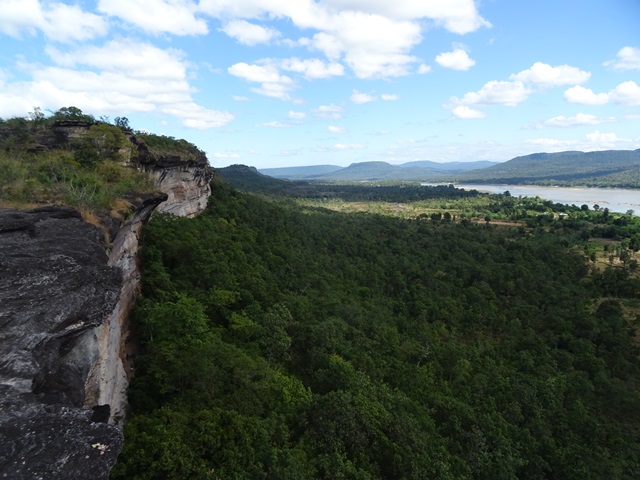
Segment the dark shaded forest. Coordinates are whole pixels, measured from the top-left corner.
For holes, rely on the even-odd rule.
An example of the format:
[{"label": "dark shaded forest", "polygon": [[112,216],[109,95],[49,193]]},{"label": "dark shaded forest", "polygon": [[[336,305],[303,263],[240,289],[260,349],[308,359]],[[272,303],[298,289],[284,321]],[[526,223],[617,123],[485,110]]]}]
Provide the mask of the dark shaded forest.
[{"label": "dark shaded forest", "polygon": [[130,391],[132,415],[125,425],[125,447],[111,477],[133,479],[448,479],[545,478],[568,479],[636,478],[640,476],[640,416],[638,348],[634,342],[640,284],[628,262],[612,261],[597,269],[586,256],[589,237],[612,227],[611,235],[621,239],[640,227],[632,218],[615,225],[600,212],[578,212],[584,219],[565,219],[563,227],[535,224],[511,229],[439,218],[402,219],[378,215],[338,213],[238,191],[215,179],[209,209],[194,220],[158,214],[145,230],[142,253],[144,290],[135,312],[134,328],[141,346]]}]

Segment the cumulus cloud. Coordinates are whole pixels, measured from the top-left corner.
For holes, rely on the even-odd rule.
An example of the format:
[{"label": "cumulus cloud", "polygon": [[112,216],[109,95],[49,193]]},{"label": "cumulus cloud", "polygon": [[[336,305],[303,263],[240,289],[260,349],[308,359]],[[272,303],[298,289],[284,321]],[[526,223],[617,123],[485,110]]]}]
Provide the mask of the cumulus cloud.
[{"label": "cumulus cloud", "polygon": [[417,59],[409,54],[410,50],[422,40],[419,24],[407,21],[397,21],[378,15],[352,11],[341,11],[332,15],[331,21],[322,26],[322,31],[311,38],[311,47],[321,51],[330,59],[336,60],[342,57],[344,61],[359,78],[385,78],[401,76],[410,73],[410,67]]},{"label": "cumulus cloud", "polygon": [[473,109],[465,105],[459,105],[451,110],[452,114],[456,117],[462,119],[476,119],[483,118],[487,115],[485,113],[478,110]]},{"label": "cumulus cloud", "polygon": [[397,101],[399,98],[400,97],[396,94],[383,94],[382,93],[381,98],[383,101]]},{"label": "cumulus cloud", "polygon": [[259,44],[268,44],[274,39],[280,36],[280,32],[274,29],[250,23],[244,20],[234,20],[227,23],[221,30],[228,35],[236,40],[240,43],[251,46]]},{"label": "cumulus cloud", "polygon": [[197,7],[193,1],[189,0],[129,0],[125,2],[118,0],[98,0],[98,10],[110,16],[119,18],[143,30],[148,33],[156,35],[166,33],[177,35],[200,35],[209,33],[206,21],[201,18],[196,17]]},{"label": "cumulus cloud", "polygon": [[528,84],[532,84],[543,87],[552,87],[568,85],[576,85],[581,84],[589,80],[591,74],[574,67],[567,65],[562,65],[555,67],[537,61],[531,68],[510,76],[510,80],[515,81],[519,81]]},{"label": "cumulus cloud", "polygon": [[631,106],[640,106],[640,86],[633,81],[627,81],[614,88],[609,94],[610,100],[614,103]]},{"label": "cumulus cloud", "polygon": [[249,64],[242,62],[233,65],[227,69],[228,73],[234,76],[245,79],[246,81],[260,83],[260,87],[251,88],[254,92],[283,100],[291,100],[289,93],[295,86],[294,81],[289,77],[280,74],[278,68],[274,65],[269,64],[264,65]]},{"label": "cumulus cloud", "polygon": [[564,92],[564,97],[567,102],[572,103],[590,105],[603,105],[609,102],[629,106],[640,106],[640,86],[633,81],[627,81],[617,86],[609,92],[596,94],[592,90],[579,86],[572,87]]},{"label": "cumulus cloud", "polygon": [[371,102],[376,101],[377,97],[372,95],[360,92],[354,89],[352,94],[350,97],[350,101],[357,104],[362,104]]},{"label": "cumulus cloud", "polygon": [[128,112],[149,112],[156,111],[175,116],[187,127],[200,129],[219,127],[232,121],[234,117],[231,113],[212,110],[195,103],[191,95],[192,89],[187,79],[187,69],[182,53],[176,50],[163,50],[147,43],[139,43],[123,40],[114,40],[102,46],[86,46],[66,51],[53,48],[47,50],[55,65],[22,64],[23,73],[31,78],[25,81],[0,85],[0,116],[23,114],[35,105],[50,109],[57,109],[63,106],[73,105],[96,114],[124,114]]},{"label": "cumulus cloud", "polygon": [[627,46],[619,50],[615,59],[604,62],[604,65],[615,70],[625,71],[628,70],[640,70],[640,48]]},{"label": "cumulus cloud", "polygon": [[340,63],[334,62],[326,63],[319,59],[307,59],[301,60],[298,58],[289,58],[291,59],[286,59],[281,62],[281,68],[287,71],[291,71],[302,74],[306,79],[313,79],[328,78],[334,76],[340,76],[344,75],[344,68]]},{"label": "cumulus cloud", "polygon": [[579,113],[572,117],[559,116],[554,117],[545,121],[543,125],[549,126],[562,127],[566,127],[588,125],[597,125],[615,121],[615,118],[598,118],[596,115]]},{"label": "cumulus cloud", "polygon": [[432,67],[428,65],[424,64],[421,64],[418,69],[418,73],[420,74],[424,74],[429,73],[432,69]]},{"label": "cumulus cloud", "polygon": [[464,105],[468,106],[473,105],[483,106],[492,105],[498,105],[515,106],[526,100],[531,92],[521,81],[490,81],[484,85],[481,89],[475,92],[469,92],[460,99],[456,97],[452,97],[451,102],[454,105]]},{"label": "cumulus cloud", "polygon": [[567,102],[571,103],[587,105],[602,105],[608,103],[609,97],[607,93],[596,94],[591,90],[578,85],[568,89],[564,93],[564,98]]},{"label": "cumulus cloud", "polygon": [[474,66],[476,62],[470,58],[467,52],[461,48],[457,48],[452,51],[439,54],[435,59],[436,63],[444,67],[456,70],[465,71]]},{"label": "cumulus cloud", "polygon": [[63,43],[91,40],[106,35],[109,28],[108,21],[103,17],[92,13],[84,12],[78,5],[69,5],[59,2],[51,2],[43,5],[37,0],[3,0],[0,4],[0,32],[16,38],[21,38],[23,33],[33,35],[40,31],[50,40]]},{"label": "cumulus cloud", "polygon": [[328,126],[328,131],[335,134],[342,134],[347,132],[347,129],[343,127],[333,126],[335,125],[332,125]]},{"label": "cumulus cloud", "polygon": [[298,120],[306,118],[307,114],[303,112],[293,111],[289,111],[288,113],[288,117],[292,119]]},{"label": "cumulus cloud", "polygon": [[232,99],[235,101],[240,102],[245,102],[250,100],[248,97],[244,96],[232,95]]},{"label": "cumulus cloud", "polygon": [[290,1],[286,0],[200,0],[199,11],[220,19],[237,18],[288,18],[297,28],[317,31],[311,38],[299,40],[298,44],[321,51],[332,61],[342,60],[360,78],[386,78],[405,75],[411,72],[411,66],[418,60],[409,52],[422,41],[421,30],[428,22],[458,34],[468,33],[483,27],[490,27],[489,23],[480,16],[473,0],[457,0],[444,2],[431,0],[417,2],[413,0],[401,0],[391,3],[381,0],[327,0],[320,2],[309,0]]}]

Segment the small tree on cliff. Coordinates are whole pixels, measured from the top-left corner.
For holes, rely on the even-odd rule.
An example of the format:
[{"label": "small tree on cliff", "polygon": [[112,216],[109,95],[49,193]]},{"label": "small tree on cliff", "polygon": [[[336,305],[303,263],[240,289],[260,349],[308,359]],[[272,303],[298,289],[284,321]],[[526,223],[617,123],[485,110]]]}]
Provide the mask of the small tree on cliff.
[{"label": "small tree on cliff", "polygon": [[82,165],[94,165],[103,160],[114,161],[120,163],[127,163],[131,158],[135,156],[136,148],[119,127],[104,123],[92,125],[76,151],[76,158]]}]

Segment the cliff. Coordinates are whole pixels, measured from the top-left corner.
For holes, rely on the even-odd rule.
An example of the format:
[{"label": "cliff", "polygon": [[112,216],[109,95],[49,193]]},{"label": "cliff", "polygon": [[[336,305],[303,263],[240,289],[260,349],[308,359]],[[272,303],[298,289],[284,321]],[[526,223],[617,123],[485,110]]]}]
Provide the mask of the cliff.
[{"label": "cliff", "polygon": [[[209,181],[211,177],[205,157],[185,160],[179,156],[169,157],[150,154],[141,141],[129,135],[141,152],[134,165],[156,179],[159,193],[131,196],[132,211],[129,219],[113,231],[110,252],[104,245],[103,236],[96,227],[83,221],[79,213],[67,207],[46,207],[25,211],[0,208],[0,478],[106,479],[121,449],[123,438],[119,424],[126,414],[126,391],[132,372],[128,349],[128,317],[140,288],[140,269],[136,258],[142,226],[155,210],[192,217],[205,208],[210,194]],[[90,125],[58,125],[42,134],[32,148],[36,150],[62,148],[88,130]]]},{"label": "cliff", "polygon": [[114,463],[122,444],[122,433],[117,426],[97,421],[91,410],[81,408],[85,400],[84,380],[96,356],[97,346],[88,332],[95,330],[113,310],[117,302],[122,276],[119,269],[110,266],[98,230],[83,221],[77,212],[69,208],[47,207],[29,211],[0,210],[0,359],[0,474],[9,478],[107,478],[110,466]]}]

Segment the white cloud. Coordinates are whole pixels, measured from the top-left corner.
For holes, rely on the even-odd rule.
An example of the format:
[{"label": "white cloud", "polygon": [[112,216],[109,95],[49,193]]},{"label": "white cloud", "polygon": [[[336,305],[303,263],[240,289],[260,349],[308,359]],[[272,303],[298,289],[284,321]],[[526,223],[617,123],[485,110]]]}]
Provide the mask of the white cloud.
[{"label": "white cloud", "polygon": [[503,81],[490,81],[484,85],[481,89],[476,92],[469,92],[460,99],[456,97],[452,97],[451,102],[454,106],[461,105],[478,105],[483,106],[501,104],[499,105],[515,106],[524,101],[528,98],[530,91],[521,81],[515,81],[511,82]]},{"label": "white cloud", "polygon": [[410,74],[410,65],[418,60],[409,54],[410,50],[422,40],[419,24],[407,21],[397,21],[378,15],[352,11],[341,11],[332,15],[330,21],[323,25],[320,32],[311,38],[311,47],[323,51],[328,58],[335,60],[341,57],[359,78],[387,78]]},{"label": "white cloud", "polygon": [[264,123],[255,125],[261,127],[280,128],[286,128],[292,126],[290,125],[282,122],[276,121],[272,121]]},{"label": "white cloud", "polygon": [[355,150],[364,148],[364,146],[360,144],[335,144],[332,149],[339,150]]},{"label": "white cloud", "polygon": [[232,99],[235,101],[240,102],[245,102],[250,100],[248,97],[244,96],[232,95]]},{"label": "white cloud", "polygon": [[510,76],[510,80],[519,81],[528,84],[533,84],[543,87],[552,87],[568,85],[575,85],[583,83],[589,80],[591,74],[574,67],[567,65],[562,65],[555,67],[537,61],[531,68]]},{"label": "white cloud", "polygon": [[0,4],[0,32],[19,39],[23,32],[33,36],[40,29],[49,40],[64,43],[89,40],[100,37],[107,34],[109,27],[107,20],[96,14],[84,12],[79,6],[56,2],[50,2],[43,5],[37,0],[3,0]]},{"label": "white cloud", "polygon": [[465,34],[491,25],[479,15],[474,0],[450,0],[446,2],[434,0],[401,0],[390,3],[385,0],[327,0],[320,2],[309,0],[200,0],[199,11],[223,20],[231,18],[258,19],[271,18],[288,19],[299,29],[316,30],[311,39],[299,39],[297,44],[321,51],[332,61],[343,60],[359,78],[387,78],[409,74],[416,59],[410,53],[412,48],[422,40],[421,31],[423,27],[436,25],[458,34]]},{"label": "white cloud", "polygon": [[176,35],[199,35],[208,33],[207,23],[202,19],[196,17],[197,6],[190,0],[129,0],[125,2],[121,0],[98,0],[98,10],[108,15],[120,18],[150,34],[156,34],[168,33]]},{"label": "white cloud", "polygon": [[620,84],[607,93],[596,94],[592,90],[579,86],[572,87],[564,92],[564,97],[567,102],[572,103],[590,105],[603,105],[610,102],[623,105],[632,106],[640,106],[640,86],[633,81],[628,81]]},{"label": "white cloud", "polygon": [[617,53],[617,57],[616,59],[604,62],[604,65],[613,69],[622,71],[629,70],[640,70],[640,48],[625,46]]},{"label": "white cloud", "polygon": [[213,158],[220,159],[238,159],[242,157],[239,154],[235,153],[224,153],[216,152],[212,154],[209,155]]},{"label": "white cloud", "polygon": [[575,148],[578,142],[574,140],[562,140],[550,138],[538,138],[526,140],[526,143],[542,147],[546,151],[555,152],[562,151],[570,149]]},{"label": "white cloud", "polygon": [[244,20],[234,20],[227,23],[221,30],[228,35],[236,40],[240,43],[251,46],[259,44],[268,44],[274,39],[280,36],[280,32],[272,28],[268,28],[258,25],[250,23]]},{"label": "white cloud", "polygon": [[339,63],[334,62],[326,63],[319,59],[309,59],[301,60],[297,58],[289,58],[291,59],[286,59],[281,62],[281,67],[283,70],[292,71],[303,74],[308,79],[313,79],[328,78],[334,76],[340,76],[344,75],[344,67]]},{"label": "white cloud", "polygon": [[161,112],[176,116],[187,127],[200,129],[217,127],[227,124],[235,118],[231,113],[211,110],[195,103],[191,95],[192,89],[187,80],[187,69],[180,51],[163,50],[148,44],[122,40],[114,40],[102,46],[86,46],[65,52],[50,47],[47,52],[56,65],[47,67],[35,64],[21,64],[24,74],[30,77],[28,81],[0,84],[0,116],[20,115],[37,105],[45,109],[55,110],[63,106],[74,105],[93,114],[114,114],[121,115],[133,112]]},{"label": "white cloud", "polygon": [[585,135],[584,140],[572,139],[563,139],[545,138],[529,139],[525,143],[536,145],[549,152],[556,152],[569,150],[592,151],[614,149],[632,149],[637,148],[637,140],[618,137],[616,133],[607,133],[596,131]]},{"label": "white cloud", "polygon": [[457,48],[452,51],[439,54],[435,59],[438,64],[444,67],[456,70],[465,71],[472,67],[476,62],[470,58],[467,52],[461,48]]},{"label": "white cloud", "polygon": [[167,104],[160,107],[161,111],[175,116],[181,119],[184,126],[195,129],[202,130],[224,126],[233,120],[234,116],[230,113],[210,110],[193,102],[183,103]]},{"label": "white cloud", "polygon": [[616,121],[614,118],[606,118],[602,119],[590,114],[579,113],[572,117],[557,116],[545,121],[544,125],[550,126],[563,127],[579,126],[584,125],[598,125],[604,123]]},{"label": "white cloud", "polygon": [[578,85],[568,89],[564,93],[564,98],[567,102],[571,103],[587,105],[602,105],[608,103],[609,97],[607,93],[596,94],[591,90]]},{"label": "white cloud", "polygon": [[342,114],[343,108],[338,105],[331,104],[329,105],[323,105],[314,110],[313,111],[316,116],[321,118],[325,118],[335,120],[342,119]]},{"label": "white cloud", "polygon": [[243,62],[235,64],[228,68],[228,73],[237,77],[242,78],[250,82],[254,82],[262,84],[259,88],[252,88],[253,91],[262,95],[268,96],[284,100],[290,100],[289,91],[295,87],[293,80],[289,77],[279,74],[278,68],[272,64],[262,65],[250,65]]},{"label": "white cloud", "polygon": [[485,113],[474,109],[472,109],[465,105],[459,105],[451,110],[452,114],[456,117],[462,119],[476,119],[483,118],[487,115]]},{"label": "white cloud", "polygon": [[335,134],[342,134],[347,132],[347,129],[343,127],[333,126],[335,125],[332,125],[328,126],[328,131]]},{"label": "white cloud", "polygon": [[381,98],[383,101],[397,101],[399,98],[400,97],[396,94],[383,94],[382,93]]},{"label": "white cloud", "polygon": [[233,16],[246,18],[263,16],[288,17],[300,28],[317,28],[330,19],[333,12],[347,10],[382,16],[397,20],[417,20],[422,19],[431,20],[454,33],[461,34],[469,33],[483,27],[490,27],[490,23],[479,16],[474,0],[449,0],[445,2],[437,0],[398,0],[391,3],[385,0],[325,0],[322,4],[309,0],[300,0],[293,2],[286,0],[272,0],[268,1],[256,0],[200,0],[201,9],[216,17]]},{"label": "white cloud", "polygon": [[354,103],[358,104],[362,104],[372,102],[376,100],[377,99],[375,96],[360,92],[354,89],[352,95],[350,96],[350,100]]},{"label": "white cloud", "polygon": [[596,143],[602,146],[613,146],[622,139],[619,139],[615,133],[602,133],[598,131],[594,132],[586,135],[586,136],[592,143]]},{"label": "white cloud", "polygon": [[289,110],[288,115],[289,118],[298,120],[306,118],[306,113],[302,112],[292,111],[290,111]]},{"label": "white cloud", "polygon": [[101,46],[88,45],[80,47],[74,50],[64,51],[54,48],[47,48],[46,52],[57,65],[74,68],[84,65],[100,70],[123,74],[134,79],[142,79],[183,80],[187,78],[186,65],[183,59],[184,55],[180,50],[160,49],[149,43],[139,43],[129,40],[120,39],[111,41]]},{"label": "white cloud", "polygon": [[631,106],[640,106],[640,86],[632,81],[627,81],[614,88],[609,94],[609,99],[614,103]]},{"label": "white cloud", "polygon": [[428,65],[424,64],[421,64],[418,69],[418,73],[420,74],[424,74],[429,73],[432,69],[432,67]]}]

